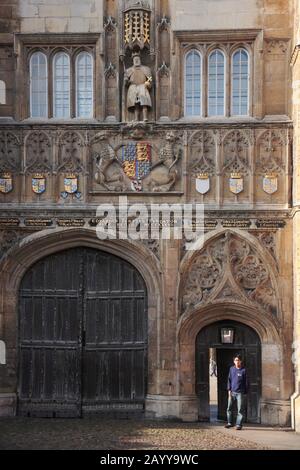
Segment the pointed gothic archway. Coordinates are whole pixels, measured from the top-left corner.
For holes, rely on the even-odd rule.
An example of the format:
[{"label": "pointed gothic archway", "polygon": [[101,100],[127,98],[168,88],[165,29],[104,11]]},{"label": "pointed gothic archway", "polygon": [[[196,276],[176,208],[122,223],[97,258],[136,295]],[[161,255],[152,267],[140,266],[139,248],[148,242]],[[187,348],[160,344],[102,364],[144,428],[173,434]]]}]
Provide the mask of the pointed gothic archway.
[{"label": "pointed gothic archway", "polygon": [[0,288],[3,298],[3,307],[4,317],[0,317],[3,321],[2,326],[8,334],[6,339],[7,351],[7,366],[3,372],[11,391],[6,396],[10,398],[9,413],[15,414],[19,372],[18,371],[19,356],[18,339],[18,309],[19,290],[23,278],[33,265],[49,255],[59,254],[65,250],[76,248],[91,248],[116,257],[127,263],[140,274],[145,283],[147,294],[147,320],[149,336],[147,340],[148,362],[148,394],[152,393],[156,386],[155,377],[155,369],[152,365],[157,363],[157,356],[159,352],[157,347],[158,337],[149,333],[157,330],[158,314],[161,308],[162,298],[161,290],[160,267],[156,256],[143,243],[131,242],[124,240],[98,240],[94,229],[86,228],[56,228],[42,231],[31,235],[21,240],[18,244],[1,263]]},{"label": "pointed gothic archway", "polygon": [[137,270],[127,262],[113,255],[91,248],[79,247],[66,250],[41,259],[27,271],[21,282],[19,298],[19,367],[18,414],[28,416],[63,417],[81,416],[82,413],[110,411],[119,412],[135,412],[142,411],[144,407],[147,381],[147,295],[145,283]]},{"label": "pointed gothic archway", "polygon": [[196,251],[187,253],[181,263],[181,279],[178,288],[178,306],[181,314],[178,321],[178,385],[179,395],[189,401],[189,414],[196,420],[199,414],[199,400],[196,393],[196,339],[199,332],[209,325],[222,321],[234,321],[251,328],[258,336],[261,344],[261,360],[263,367],[260,407],[261,424],[289,423],[290,405],[286,391],[289,385],[291,366],[283,363],[282,359],[286,346],[282,327],[283,313],[280,296],[281,289],[276,261],[251,234],[235,229],[229,230],[217,230],[205,235],[205,243]]},{"label": "pointed gothic archway", "polygon": [[[224,320],[211,324],[201,329],[196,338],[196,393],[199,399],[199,412],[198,417],[200,421],[210,421],[209,398],[209,349],[212,348],[216,349],[217,374],[218,419],[226,420],[227,394],[227,380],[229,368],[233,365],[233,358],[234,354],[241,354],[246,368],[249,381],[249,388],[247,398],[247,416],[246,421],[252,423],[260,423],[261,373],[261,345],[259,337],[255,331],[248,326],[236,321],[230,320]],[[221,332],[222,328],[233,329],[233,341],[229,344],[222,343]]]}]

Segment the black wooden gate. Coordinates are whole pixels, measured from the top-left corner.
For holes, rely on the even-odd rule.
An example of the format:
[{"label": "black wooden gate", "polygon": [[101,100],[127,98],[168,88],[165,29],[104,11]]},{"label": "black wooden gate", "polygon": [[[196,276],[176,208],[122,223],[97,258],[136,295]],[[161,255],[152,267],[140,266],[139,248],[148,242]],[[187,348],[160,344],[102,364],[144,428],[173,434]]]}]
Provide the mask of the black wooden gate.
[{"label": "black wooden gate", "polygon": [[90,412],[124,411],[129,412],[143,410],[146,391],[147,369],[147,332],[146,287],[141,276],[133,266],[116,256],[88,248],[74,248],[46,257],[35,264],[26,274],[21,282],[19,303],[20,333],[19,345],[20,349],[18,398],[18,414],[27,416],[74,417]]},{"label": "black wooden gate", "polygon": [[[256,332],[246,325],[233,321],[222,321],[208,326],[201,330],[197,336],[196,343],[196,393],[199,398],[199,420],[204,421],[209,421],[210,417],[209,400],[209,348],[216,348],[217,352],[218,398],[218,418],[226,420],[227,396],[228,398],[227,385],[227,380],[229,369],[233,364],[233,357],[237,352],[242,354],[247,371],[249,380],[249,388],[247,400],[247,422],[260,423],[260,405],[261,383],[261,347],[260,340]],[[222,344],[221,339],[221,327],[234,328],[234,342],[231,344]]]}]

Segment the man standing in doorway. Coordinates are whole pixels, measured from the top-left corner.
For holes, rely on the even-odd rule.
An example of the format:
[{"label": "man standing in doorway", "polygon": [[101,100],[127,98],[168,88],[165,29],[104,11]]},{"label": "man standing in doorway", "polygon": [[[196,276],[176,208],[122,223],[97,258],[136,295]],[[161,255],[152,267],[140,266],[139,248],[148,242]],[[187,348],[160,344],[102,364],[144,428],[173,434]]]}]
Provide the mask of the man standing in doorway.
[{"label": "man standing in doorway", "polygon": [[246,369],[242,366],[242,359],[240,355],[236,355],[234,358],[234,366],[231,367],[229,372],[227,385],[228,395],[227,418],[227,423],[225,427],[228,428],[233,427],[232,418],[232,409],[234,401],[238,402],[237,403],[237,409],[238,411],[236,423],[236,429],[241,431],[244,418],[245,412],[246,395],[248,391],[248,381]]}]

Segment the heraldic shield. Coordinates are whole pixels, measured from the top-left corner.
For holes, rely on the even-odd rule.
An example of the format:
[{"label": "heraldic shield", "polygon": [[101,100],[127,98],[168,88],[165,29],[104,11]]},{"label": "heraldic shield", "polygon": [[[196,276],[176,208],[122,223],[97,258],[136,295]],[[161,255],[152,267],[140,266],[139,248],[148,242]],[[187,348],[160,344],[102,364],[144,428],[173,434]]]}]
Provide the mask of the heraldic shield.
[{"label": "heraldic shield", "polygon": [[37,194],[42,194],[46,189],[46,179],[44,175],[39,174],[35,174],[32,178],[32,191]]},{"label": "heraldic shield", "polygon": [[201,194],[206,194],[210,189],[210,179],[208,174],[204,173],[197,175],[196,180],[196,190]]},{"label": "heraldic shield", "polygon": [[64,179],[64,189],[67,194],[75,194],[78,188],[78,179],[76,175],[70,174],[72,175],[66,175]]},{"label": "heraldic shield", "polygon": [[278,180],[277,175],[271,174],[267,175],[265,175],[263,179],[263,190],[268,194],[274,194],[278,189]]},{"label": "heraldic shield", "polygon": [[146,142],[140,142],[136,143],[130,143],[122,147],[122,163],[124,172],[128,178],[132,181],[135,189],[139,191],[142,189],[141,184],[141,180],[149,174],[151,170],[151,145]]},{"label": "heraldic shield", "polygon": [[240,174],[236,173],[232,173],[230,178],[229,181],[229,187],[230,191],[234,194],[238,194],[243,191],[244,187],[243,182],[244,184],[243,178]]},{"label": "heraldic shield", "polygon": [[3,173],[0,177],[0,192],[6,194],[13,190],[13,184],[12,175],[8,173]]}]

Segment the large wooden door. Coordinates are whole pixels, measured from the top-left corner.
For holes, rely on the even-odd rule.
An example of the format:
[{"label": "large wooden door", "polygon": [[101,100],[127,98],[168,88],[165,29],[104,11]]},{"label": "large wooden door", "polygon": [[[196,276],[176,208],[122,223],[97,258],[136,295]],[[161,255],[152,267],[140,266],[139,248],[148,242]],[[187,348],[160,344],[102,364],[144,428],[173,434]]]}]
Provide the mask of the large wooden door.
[{"label": "large wooden door", "polygon": [[143,409],[146,390],[147,353],[146,291],[142,277],[132,266],[120,259],[102,252],[89,251],[85,252],[84,293],[84,344],[83,367],[83,412],[90,412],[121,409],[126,410],[139,410]]},{"label": "large wooden door", "polygon": [[75,417],[88,412],[115,410],[142,410],[146,391],[147,361],[147,335],[146,290],[143,279],[133,266],[115,256],[89,248],[74,248],[48,257],[35,264],[24,276],[20,289],[19,310],[20,316],[18,411],[21,415],[34,416]]},{"label": "large wooden door", "polygon": [[[254,330],[247,326],[238,322],[232,321],[222,321],[208,326],[201,330],[197,336],[196,343],[196,393],[199,398],[199,420],[209,419],[209,352],[209,348],[215,348],[217,352],[218,397],[218,418],[226,420],[227,396],[227,379],[230,365],[233,365],[233,358],[234,354],[239,353],[244,357],[244,364],[247,369],[249,384],[249,389],[247,399],[247,422],[260,423],[260,405],[261,383],[261,350],[260,339]],[[221,344],[221,327],[231,328],[234,328],[234,344]]]}]

